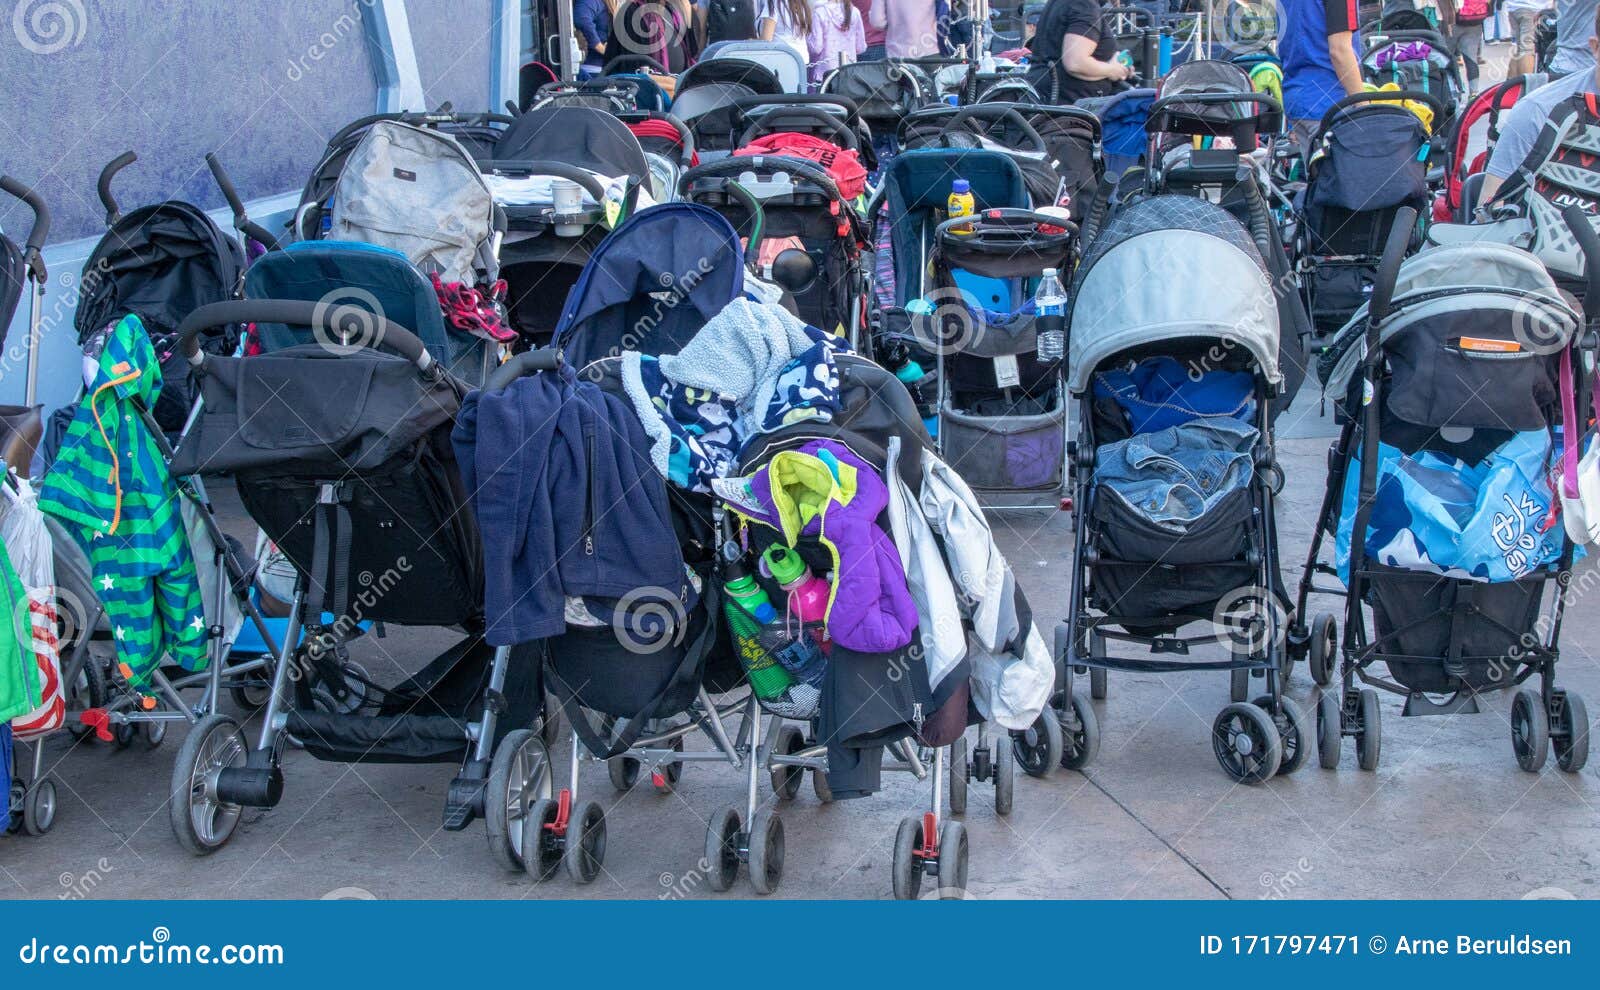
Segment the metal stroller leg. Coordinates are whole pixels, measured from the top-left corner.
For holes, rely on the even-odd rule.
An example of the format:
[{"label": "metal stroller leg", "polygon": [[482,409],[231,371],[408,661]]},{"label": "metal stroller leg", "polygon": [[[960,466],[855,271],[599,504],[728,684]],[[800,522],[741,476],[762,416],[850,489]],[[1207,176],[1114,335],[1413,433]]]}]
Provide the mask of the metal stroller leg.
[{"label": "metal stroller leg", "polygon": [[944,796],[946,766],[944,747],[934,751],[930,810],[921,815],[909,815],[900,822],[895,838],[892,868],[892,888],[896,899],[916,899],[920,894],[924,875],[936,877],[940,898],[964,898],[967,879],[969,845],[964,825],[954,820],[939,821]]},{"label": "metal stroller leg", "polygon": [[767,760],[763,755],[761,716],[758,700],[752,692],[747,701],[744,719],[750,733],[748,746],[747,791],[742,819],[740,808],[732,804],[724,806],[712,816],[706,836],[704,866],[711,889],[719,892],[728,890],[736,879],[741,862],[748,864],[750,882],[756,893],[765,895],[774,891],[781,879],[784,854],[784,837],[781,819],[772,807],[758,802],[760,773]]}]

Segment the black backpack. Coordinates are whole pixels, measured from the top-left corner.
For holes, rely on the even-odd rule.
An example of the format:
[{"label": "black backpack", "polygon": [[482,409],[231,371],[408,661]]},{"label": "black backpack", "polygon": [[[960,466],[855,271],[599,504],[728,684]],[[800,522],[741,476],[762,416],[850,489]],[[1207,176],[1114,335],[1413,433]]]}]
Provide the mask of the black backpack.
[{"label": "black backpack", "polygon": [[708,0],[706,20],[706,45],[721,41],[737,41],[752,40],[757,37],[756,22],[756,0]]}]

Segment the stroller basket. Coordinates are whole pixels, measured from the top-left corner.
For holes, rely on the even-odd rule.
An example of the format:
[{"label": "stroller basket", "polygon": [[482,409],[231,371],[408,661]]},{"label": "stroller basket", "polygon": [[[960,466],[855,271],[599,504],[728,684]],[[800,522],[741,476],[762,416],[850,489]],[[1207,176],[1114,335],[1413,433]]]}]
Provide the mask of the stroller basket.
[{"label": "stroller basket", "polygon": [[[1051,395],[1035,400],[1012,403],[997,416],[947,405],[942,412],[940,424],[945,459],[975,490],[1030,491],[1053,491],[1059,489],[1063,478],[1066,407]],[[1023,411],[1033,405],[1047,406],[1044,412],[1032,413]],[[996,397],[991,403],[1005,403]]]}]

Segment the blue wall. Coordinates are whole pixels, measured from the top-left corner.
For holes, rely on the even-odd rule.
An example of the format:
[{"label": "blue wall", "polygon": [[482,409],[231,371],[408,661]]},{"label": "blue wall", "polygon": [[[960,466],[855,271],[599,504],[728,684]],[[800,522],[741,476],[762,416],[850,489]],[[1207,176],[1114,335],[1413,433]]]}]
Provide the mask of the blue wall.
[{"label": "blue wall", "polygon": [[[206,151],[218,151],[245,199],[260,201],[298,192],[329,137],[347,122],[374,111],[378,92],[363,20],[382,16],[384,0],[10,0],[0,5],[0,91],[6,103],[0,118],[0,171],[35,186],[52,210],[52,274],[40,376],[40,398],[51,406],[72,398],[75,363],[70,284],[104,225],[104,212],[95,195],[96,178],[105,162],[125,150],[136,150],[141,160],[120,175],[115,187],[123,208],[163,199],[180,198],[220,211],[224,204],[202,161]],[[448,100],[461,110],[488,110],[492,88],[492,28],[500,0],[388,0],[407,16],[426,108]],[[0,228],[17,241],[26,233],[27,211],[8,197],[0,196]],[[17,361],[0,360],[0,401],[21,402],[21,374]],[[24,338],[25,301],[6,349]],[[65,16],[36,18],[52,10]]]}]

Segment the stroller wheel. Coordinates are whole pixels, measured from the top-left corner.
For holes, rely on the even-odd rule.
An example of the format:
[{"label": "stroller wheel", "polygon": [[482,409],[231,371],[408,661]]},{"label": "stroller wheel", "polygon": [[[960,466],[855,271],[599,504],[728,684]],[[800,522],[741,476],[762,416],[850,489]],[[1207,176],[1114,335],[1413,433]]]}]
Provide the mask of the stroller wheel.
[{"label": "stroller wheel", "polygon": [[1252,702],[1258,707],[1272,714],[1282,742],[1282,755],[1277,775],[1287,776],[1300,769],[1309,754],[1309,738],[1305,731],[1307,724],[1304,714],[1297,704],[1288,696],[1280,695],[1278,706],[1274,706],[1270,695],[1265,695]]},{"label": "stroller wheel", "polygon": [[1323,769],[1336,769],[1340,761],[1343,734],[1342,725],[1342,706],[1337,692],[1324,690],[1319,694],[1317,713],[1319,764]]},{"label": "stroller wheel", "polygon": [[1100,734],[1097,715],[1093,707],[1075,694],[1070,697],[1073,724],[1062,722],[1063,738],[1063,748],[1060,764],[1064,769],[1080,770],[1090,764],[1097,754],[1100,744]]},{"label": "stroller wheel", "polygon": [[7,814],[5,830],[6,834],[14,834],[22,828],[23,822],[23,805],[26,798],[26,790],[23,784],[17,780],[13,780],[9,789]]},{"label": "stroller wheel", "polygon": [[1308,666],[1314,682],[1322,688],[1331,684],[1336,672],[1338,655],[1337,622],[1333,614],[1323,613],[1314,620],[1308,646]]},{"label": "stroller wheel", "polygon": [[1015,762],[1014,748],[1009,739],[996,741],[994,748],[995,756],[994,779],[994,800],[996,813],[1002,816],[1010,815],[1014,804]]},{"label": "stroller wheel", "polygon": [[615,789],[619,792],[625,793],[629,791],[637,784],[641,769],[640,761],[630,757],[621,756],[612,758],[607,761],[607,768],[608,776]]},{"label": "stroller wheel", "polygon": [[1359,704],[1360,724],[1356,735],[1359,769],[1373,771],[1377,769],[1381,753],[1381,714],[1377,692],[1369,687],[1359,692]]},{"label": "stroller wheel", "polygon": [[[652,784],[658,794],[669,794],[673,792],[682,775],[684,764],[680,762],[671,762],[660,766],[657,770],[652,773]],[[676,751],[681,752],[684,747],[684,740],[680,737],[672,741],[671,748]]]},{"label": "stroller wheel", "polygon": [[[1094,666],[1088,669],[1090,684],[1090,697],[1094,700],[1104,700],[1107,696],[1107,670],[1103,667]],[[1106,655],[1105,639],[1103,634],[1097,631],[1090,631],[1089,636],[1090,656],[1103,659]]]},{"label": "stroller wheel", "polygon": [[230,687],[230,694],[235,704],[245,716],[253,714],[266,706],[270,698],[271,686],[273,679],[273,664],[269,665],[245,680]]},{"label": "stroller wheel", "polygon": [[939,857],[938,892],[940,899],[965,899],[967,891],[969,845],[966,829],[962,822],[947,821],[941,829]]},{"label": "stroller wheel", "polygon": [[53,780],[46,776],[38,779],[26,788],[22,803],[22,830],[29,836],[41,836],[47,833],[53,825],[57,809],[57,790]]},{"label": "stroller wheel", "polygon": [[781,879],[784,862],[784,832],[781,818],[769,806],[759,809],[750,824],[749,847],[749,876],[752,887],[757,894],[765,895],[773,893],[777,888]]},{"label": "stroller wheel", "polygon": [[1230,671],[1230,701],[1234,703],[1243,703],[1248,698],[1250,689],[1250,669],[1238,668]]},{"label": "stroller wheel", "polygon": [[[67,691],[66,704],[68,711],[81,711],[106,705],[106,689],[103,669],[97,657],[90,654],[85,656],[79,674]],[[98,738],[92,727],[75,720],[68,723],[68,730],[75,740],[87,739],[92,742]],[[88,650],[84,647],[86,655]]]},{"label": "stroller wheel", "polygon": [[1511,729],[1513,749],[1519,766],[1525,771],[1537,772],[1543,767],[1548,755],[1550,730],[1548,714],[1539,692],[1531,688],[1522,688],[1514,697],[1511,709]]},{"label": "stroller wheel", "polygon": [[116,749],[123,750],[131,747],[136,737],[136,728],[131,722],[125,722],[116,723],[112,726],[113,744]]},{"label": "stroller wheel", "polygon": [[899,823],[895,839],[892,869],[892,886],[894,898],[898,900],[915,900],[919,897],[923,872],[923,864],[918,854],[923,842],[923,815],[909,815]]},{"label": "stroller wheel", "polygon": [[740,821],[738,809],[732,805],[726,805],[712,817],[707,832],[705,848],[705,859],[710,887],[717,892],[724,892],[730,889],[737,875],[739,864],[739,853],[738,848]]},{"label": "stroller wheel", "polygon": [[570,878],[577,884],[588,884],[597,877],[603,863],[606,841],[606,825],[602,808],[597,802],[587,801],[577,807],[570,818],[564,853],[565,867]]},{"label": "stroller wheel", "polygon": [[241,817],[241,806],[222,802],[217,793],[217,782],[221,769],[244,766],[248,749],[236,721],[230,716],[212,713],[191,727],[176,757],[169,794],[169,814],[175,836],[183,847],[195,855],[206,855],[219,849],[229,841]]},{"label": "stroller wheel", "polygon": [[967,742],[964,736],[952,742],[949,751],[949,770],[948,774],[949,808],[951,814],[957,816],[965,814],[967,808],[970,768],[967,753]]},{"label": "stroller wheel", "polygon": [[833,803],[834,798],[824,770],[813,770],[811,774],[813,791],[820,803],[827,804]]},{"label": "stroller wheel", "polygon": [[1237,781],[1253,784],[1262,783],[1276,774],[1282,759],[1282,740],[1272,717],[1263,709],[1248,703],[1233,703],[1226,707],[1214,720],[1212,736],[1214,752],[1223,769]]},{"label": "stroller wheel", "polygon": [[1568,691],[1562,691],[1563,701],[1561,716],[1561,733],[1552,735],[1552,745],[1555,751],[1559,768],[1564,772],[1575,773],[1581,771],[1587,762],[1589,745],[1590,725],[1585,705],[1578,694]]},{"label": "stroller wheel", "polygon": [[524,821],[533,802],[551,796],[552,787],[548,752],[542,740],[532,731],[523,729],[506,734],[492,756],[485,794],[485,820],[491,857],[506,870],[515,872],[524,870]]},{"label": "stroller wheel", "polygon": [[1047,777],[1060,762],[1064,744],[1061,726],[1057,714],[1047,707],[1029,728],[1011,736],[1017,762],[1028,775],[1037,778]]},{"label": "stroller wheel", "polygon": [[160,747],[164,741],[168,727],[166,721],[153,721],[142,724],[141,735],[147,749],[154,750]]},{"label": "stroller wheel", "polygon": [[[804,768],[799,766],[775,765],[770,770],[770,777],[773,791],[780,800],[793,800],[798,794],[804,779]],[[804,733],[796,726],[784,725],[779,730],[772,750],[776,755],[791,756],[803,751],[805,747]]]},{"label": "stroller wheel", "polygon": [[531,802],[521,822],[522,867],[538,881],[547,881],[555,875],[562,863],[563,840],[545,827],[556,821],[559,809],[558,801],[544,796]]}]

